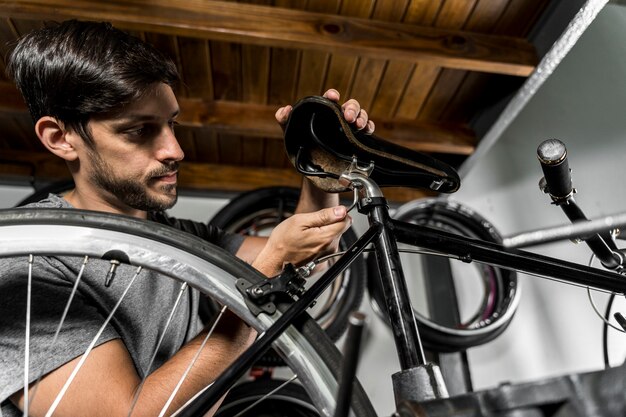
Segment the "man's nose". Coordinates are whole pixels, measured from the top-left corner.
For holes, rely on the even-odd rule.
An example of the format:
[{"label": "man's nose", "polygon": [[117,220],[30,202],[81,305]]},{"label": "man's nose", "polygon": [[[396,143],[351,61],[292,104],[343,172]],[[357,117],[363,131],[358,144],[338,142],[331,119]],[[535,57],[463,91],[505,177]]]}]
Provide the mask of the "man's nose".
[{"label": "man's nose", "polygon": [[168,126],[163,129],[158,141],[157,155],[157,159],[161,161],[181,161],[184,157],[184,153],[172,129]]}]

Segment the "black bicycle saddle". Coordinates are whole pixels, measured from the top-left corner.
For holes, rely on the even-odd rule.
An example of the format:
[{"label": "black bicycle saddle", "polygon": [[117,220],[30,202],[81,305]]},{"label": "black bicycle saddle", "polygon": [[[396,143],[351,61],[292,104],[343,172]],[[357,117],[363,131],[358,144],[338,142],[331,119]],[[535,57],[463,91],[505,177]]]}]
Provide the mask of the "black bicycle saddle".
[{"label": "black bicycle saddle", "polygon": [[460,179],[454,168],[430,156],[386,141],[374,135],[368,135],[351,127],[344,119],[342,109],[337,103],[320,96],[311,96],[302,99],[295,104],[287,122],[284,135],[285,147],[290,160],[297,170],[308,177],[320,188],[328,192],[343,192],[347,189],[337,181],[339,175],[347,169],[355,156],[360,167],[365,167],[373,163],[374,169],[369,176],[381,187],[395,186],[417,188],[424,188],[446,193],[456,192],[460,185]]}]

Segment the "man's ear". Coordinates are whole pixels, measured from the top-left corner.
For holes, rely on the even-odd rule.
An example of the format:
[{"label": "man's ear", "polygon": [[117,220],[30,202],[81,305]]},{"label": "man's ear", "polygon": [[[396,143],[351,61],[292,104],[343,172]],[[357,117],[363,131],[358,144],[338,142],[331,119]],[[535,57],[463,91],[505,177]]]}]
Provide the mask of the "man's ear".
[{"label": "man's ear", "polygon": [[48,116],[44,116],[38,120],[35,126],[35,131],[42,144],[51,152],[67,161],[72,161],[76,160],[78,156],[74,145],[78,135],[72,131],[66,130],[64,124],[55,118]]}]

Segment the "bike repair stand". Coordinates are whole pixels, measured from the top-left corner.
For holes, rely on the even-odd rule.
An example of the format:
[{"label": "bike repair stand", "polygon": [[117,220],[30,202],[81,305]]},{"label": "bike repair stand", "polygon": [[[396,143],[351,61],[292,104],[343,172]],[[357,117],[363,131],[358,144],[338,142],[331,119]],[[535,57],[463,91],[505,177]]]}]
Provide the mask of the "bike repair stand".
[{"label": "bike repair stand", "polygon": [[379,235],[373,242],[380,272],[389,320],[393,333],[401,370],[392,376],[395,401],[397,406],[406,401],[416,402],[449,397],[448,392],[438,365],[427,362],[417,327],[417,322],[412,308],[396,242],[392,235],[391,224],[387,202],[378,185],[368,178],[373,169],[373,164],[365,168],[359,166],[355,158],[351,165],[340,177],[340,182],[347,187],[359,192],[361,199],[356,202],[360,213],[369,214],[370,226],[381,225]]}]

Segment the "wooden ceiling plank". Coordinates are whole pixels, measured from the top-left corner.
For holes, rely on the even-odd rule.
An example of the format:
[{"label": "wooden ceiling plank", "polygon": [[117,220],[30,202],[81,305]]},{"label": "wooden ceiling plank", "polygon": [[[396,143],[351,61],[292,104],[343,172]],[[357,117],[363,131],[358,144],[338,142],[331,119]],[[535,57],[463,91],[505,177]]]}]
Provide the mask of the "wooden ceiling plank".
[{"label": "wooden ceiling plank", "polygon": [[472,32],[491,33],[496,24],[499,20],[504,12],[510,0],[478,0],[478,1],[469,19],[465,24],[464,29]]},{"label": "wooden ceiling plank", "polygon": [[290,164],[285,152],[284,142],[275,140],[267,140],[265,144],[265,153],[264,157],[265,161],[265,166],[273,168],[282,168],[289,167],[295,171],[295,170]]},{"label": "wooden ceiling plank", "polygon": [[[180,165],[179,176],[179,190],[235,192],[242,192],[269,186],[286,186],[297,187],[301,185],[302,178],[293,167],[284,168],[250,167],[185,162]],[[69,172],[63,160],[48,153],[38,153],[14,151],[9,151],[2,155],[0,162],[0,183],[3,179],[20,180],[30,184],[33,179],[44,181],[56,181],[70,178]],[[427,190],[418,190],[394,187],[383,189],[388,200],[393,203],[399,203],[435,195]]]},{"label": "wooden ceiling plank", "polygon": [[341,54],[333,54],[330,58],[328,66],[327,76],[323,90],[325,91],[331,88],[333,88],[340,92],[342,98],[351,97],[352,82],[355,72],[358,67],[358,58]]},{"label": "wooden ceiling plank", "polygon": [[[408,82],[399,100],[395,115],[400,118],[415,119],[421,110],[424,103],[436,81],[440,71],[439,67],[429,63],[419,63],[412,71]],[[410,24],[428,26],[434,25],[442,7],[444,0],[412,0],[409,5],[404,20],[405,23]]]},{"label": "wooden ceiling plank", "polygon": [[324,81],[328,70],[330,55],[326,53],[317,51],[303,51],[300,62],[297,88],[294,97],[304,97],[314,95],[323,95]]},{"label": "wooden ceiling plank", "polygon": [[435,26],[439,28],[450,29],[459,29],[463,27],[474,9],[477,0],[446,0],[442,7],[440,12],[436,20]]},{"label": "wooden ceiling plank", "polygon": [[[304,97],[312,95],[323,95],[324,81],[327,77],[330,55],[327,51],[319,51],[303,50],[301,55],[297,87],[295,97]],[[339,0],[325,1],[309,2],[307,6],[307,11],[322,13],[336,14],[339,9]]]},{"label": "wooden ceiling plank", "polygon": [[[209,101],[197,98],[178,97],[178,101],[181,108],[181,113],[177,121],[184,126],[207,128],[218,131],[228,131],[255,136],[269,136],[282,139],[282,132],[274,117],[277,107],[266,105],[225,101]],[[0,112],[8,114],[28,116],[28,110],[20,94],[14,85],[7,82],[0,82]]]},{"label": "wooden ceiling plank", "polygon": [[[14,117],[10,116],[2,116],[0,119],[0,123],[2,123],[3,129],[2,133],[0,135],[0,144],[5,148],[9,149],[13,148],[21,150],[29,149],[24,145],[25,141],[23,140],[12,140],[12,138],[21,138],[22,134],[21,128],[19,129]],[[4,151],[0,155],[0,159],[4,152]]]},{"label": "wooden ceiling plank", "polygon": [[107,20],[129,30],[155,31],[180,36],[198,37],[216,40],[335,52],[349,53],[366,57],[406,60],[414,62],[430,62],[444,67],[527,76],[531,73],[538,60],[533,46],[524,39],[471,33],[461,31],[402,24],[281,8],[210,0],[179,2],[167,0],[134,0],[101,2],[94,0],[69,0],[50,2],[43,0],[28,0],[22,1],[0,0],[0,16],[33,19],[51,19],[56,20],[72,18]]},{"label": "wooden ceiling plank", "polygon": [[0,42],[0,80],[7,80],[6,71],[6,62],[7,56],[11,48],[10,44],[17,38],[12,21],[8,18],[0,19],[0,39],[5,40],[2,42]]},{"label": "wooden ceiling plank", "polygon": [[[275,121],[274,114],[276,110],[275,106],[218,101],[209,102],[199,99],[179,98],[181,113],[178,120],[182,127],[200,128],[207,132],[220,132],[236,134],[259,138],[282,139],[282,130]],[[456,126],[441,125],[380,119],[375,121],[377,126],[376,134],[389,141],[401,141],[409,137],[414,138],[415,144],[407,143],[403,145],[419,151],[436,148],[438,142],[442,142],[441,149],[437,152],[446,152],[464,154],[468,154],[467,143],[475,141],[474,134],[468,130],[461,135]],[[15,87],[7,83],[0,83],[0,112],[28,117],[26,107]],[[450,142],[450,137],[457,137],[458,151],[454,150],[455,142]],[[196,149],[200,149],[200,144],[196,143]],[[427,137],[428,141],[421,139]]]},{"label": "wooden ceiling plank", "polygon": [[441,71],[440,67],[422,63],[417,65],[413,72],[398,106],[396,113],[397,117],[409,119],[416,119],[421,111],[430,93],[438,78]]},{"label": "wooden ceiling plank", "polygon": [[493,31],[494,34],[503,35],[525,36],[531,28],[530,26],[536,22],[536,18],[545,8],[549,0],[536,0],[532,1],[524,0],[509,0],[509,3],[498,22]]},{"label": "wooden ceiling plank", "polygon": [[[364,57],[359,61],[359,68],[354,77],[353,92],[354,98],[358,97],[362,107],[368,110],[373,119],[378,116],[374,108],[380,109],[382,116],[387,116],[389,107],[395,108],[392,102],[397,102],[400,96],[400,91],[387,91],[379,95],[385,76],[403,78],[403,74],[386,73],[389,64],[389,60]],[[371,18],[377,21],[394,22],[399,22],[404,16],[408,2],[407,1],[381,2],[377,2]],[[376,106],[376,100],[381,101]],[[414,67],[409,64],[409,68]],[[395,93],[396,97],[391,97]]]},{"label": "wooden ceiling plank", "polygon": [[442,115],[449,102],[450,98],[454,96],[465,78],[467,73],[466,71],[452,70],[443,68],[436,82],[421,111],[418,115],[417,119],[423,121],[437,121],[441,120]]},{"label": "wooden ceiling plank", "polygon": [[242,45],[242,91],[243,101],[247,103],[262,104],[267,104],[268,100],[268,91],[270,68],[270,48],[262,46],[252,45]]},{"label": "wooden ceiling plank", "polygon": [[475,94],[476,91],[488,91],[488,80],[486,74],[482,73],[468,73],[455,95],[451,98],[442,115],[442,119],[452,123],[468,123],[470,115],[467,110],[470,106],[476,108],[481,108],[494,103],[487,103],[486,94],[477,98]]},{"label": "wooden ceiling plank", "polygon": [[198,157],[198,161],[201,161],[205,163],[218,163],[220,154],[218,133],[214,131],[206,129],[191,128],[190,131],[193,135],[196,148],[196,152]]},{"label": "wooden ceiling plank", "polygon": [[[372,100],[367,105],[361,104],[370,112],[371,118],[384,117],[391,117],[395,111],[401,98],[405,86],[415,65],[408,62],[389,60],[384,63],[383,70],[379,77],[371,79],[368,91],[373,92]],[[373,19],[391,22],[400,22],[404,17],[408,5],[407,1],[402,2],[398,1],[394,2],[377,2],[373,15]],[[380,65],[380,60],[367,60],[361,61],[361,65]],[[359,84],[364,84],[364,80],[358,80],[363,74],[357,74],[355,83]]]},{"label": "wooden ceiling plank", "polygon": [[249,140],[243,139],[241,144],[242,146],[242,156],[241,163],[245,166],[256,167],[260,167],[265,165],[265,144],[266,140]]},{"label": "wooden ceiling plank", "polygon": [[372,118],[382,117],[386,118],[390,118],[394,117],[404,92],[411,78],[411,74],[414,72],[415,64],[397,61],[390,61],[387,66],[379,87],[378,91],[370,112]]},{"label": "wooden ceiling plank", "polygon": [[197,39],[182,37],[178,37],[178,44],[182,68],[181,77],[181,84],[184,85],[185,95],[189,97],[201,97],[213,99],[214,95],[208,40]]},{"label": "wooden ceiling plank", "polygon": [[299,51],[282,48],[272,48],[271,53],[271,59],[269,83],[268,96],[268,104],[276,106],[276,108],[292,101],[296,91],[297,79],[297,71],[299,59]]},{"label": "wooden ceiling plank", "polygon": [[371,109],[378,90],[378,84],[382,78],[388,61],[378,59],[364,58],[359,61],[350,92],[350,98],[354,98],[358,100],[361,106],[367,110]]},{"label": "wooden ceiling plank", "polygon": [[195,140],[192,129],[190,129],[184,126],[177,126],[175,132],[176,138],[183,151],[185,156],[185,160],[191,161],[195,161],[199,160]]},{"label": "wooden ceiling plank", "polygon": [[[437,81],[441,74],[441,69],[426,63],[418,65],[413,72],[398,106],[396,114],[398,117],[417,118],[426,112],[425,108],[430,103],[429,98],[437,86]],[[411,4],[404,22],[416,24],[431,24],[442,28],[457,29],[463,26],[474,9],[474,1],[460,0],[450,0],[443,2],[436,2],[432,5],[424,5],[423,2],[417,2],[429,13],[417,14],[413,11],[417,5]]]},{"label": "wooden ceiling plank", "polygon": [[444,0],[413,0],[409,3],[404,20],[407,23],[418,24],[426,26],[432,26],[436,19],[443,4]]},{"label": "wooden ceiling plank", "polygon": [[222,164],[241,165],[242,161],[242,144],[243,140],[240,135],[224,132],[218,134],[219,152],[219,163]]},{"label": "wooden ceiling plank", "polygon": [[242,72],[241,45],[228,42],[222,42],[216,41],[210,43],[212,75],[214,98],[218,100],[226,100],[239,101],[243,98],[241,89],[242,85]]},{"label": "wooden ceiling plank", "polygon": [[[462,71],[449,71],[442,69],[437,75],[437,77],[430,80],[432,83],[428,95],[424,97],[425,101],[420,104],[420,110],[417,116],[418,120],[429,120],[429,116],[435,118],[430,120],[438,120],[443,111],[448,105],[447,99],[453,96],[459,87],[459,83],[463,80],[464,74]],[[476,0],[446,0],[441,8],[434,24],[436,27],[455,30],[462,28],[468,21],[475,9],[476,4]],[[452,74],[457,74],[456,78],[452,78]]]},{"label": "wooden ceiling plank", "polygon": [[[341,93],[343,99],[352,97],[352,81],[359,64],[359,58],[352,55],[348,55],[340,53],[334,53],[330,58],[324,88],[325,91],[332,87]],[[341,5],[339,13],[343,16],[362,18],[369,18],[374,10],[375,1],[351,0],[344,0]]]}]

